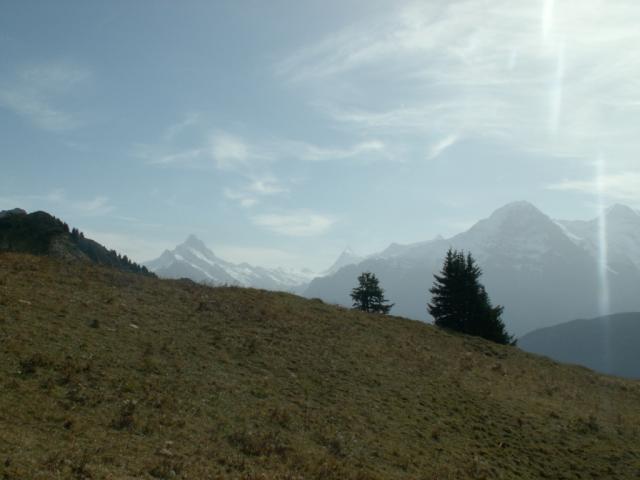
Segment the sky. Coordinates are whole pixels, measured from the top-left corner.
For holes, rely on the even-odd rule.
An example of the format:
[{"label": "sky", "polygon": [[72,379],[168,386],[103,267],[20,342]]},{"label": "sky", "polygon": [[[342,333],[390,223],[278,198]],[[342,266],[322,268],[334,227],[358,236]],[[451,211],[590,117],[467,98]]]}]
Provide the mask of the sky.
[{"label": "sky", "polygon": [[392,242],[407,243],[459,233],[507,202],[527,199],[553,218],[584,219],[596,217],[601,200],[640,208],[640,52],[640,3],[635,0],[493,0],[400,2],[375,0],[271,1],[26,1],[1,2],[0,20],[0,207],[48,211],[100,242],[142,263],[195,234],[224,259],[261,265],[325,270],[347,245],[362,255],[381,250]]}]

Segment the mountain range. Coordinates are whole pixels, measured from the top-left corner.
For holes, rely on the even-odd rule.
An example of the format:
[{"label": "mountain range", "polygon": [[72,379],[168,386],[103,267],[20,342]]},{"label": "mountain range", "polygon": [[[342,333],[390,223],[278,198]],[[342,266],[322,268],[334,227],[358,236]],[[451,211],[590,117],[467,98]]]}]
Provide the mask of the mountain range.
[{"label": "mountain range", "polygon": [[[484,272],[482,279],[493,302],[505,306],[503,318],[510,332],[519,336],[537,329],[559,324],[575,318],[590,318],[620,312],[640,311],[640,212],[622,205],[615,205],[606,210],[602,218],[585,221],[552,219],[528,202],[513,202],[499,209],[464,232],[449,238],[437,237],[431,240],[406,245],[392,244],[381,252],[363,258],[347,248],[331,266],[317,277],[310,271],[255,266],[247,263],[233,263],[218,257],[192,234],[181,244],[142,267],[95,242],[46,212],[28,213],[20,209],[0,212],[0,250],[49,255],[61,258],[86,260],[130,271],[147,273],[147,269],[162,277],[181,278],[217,285],[226,284],[292,292],[347,306],[351,305],[349,294],[362,271],[370,271],[378,276],[389,300],[395,304],[393,313],[415,319],[429,321],[425,306],[429,299],[428,290],[448,248],[464,249],[474,255]],[[605,238],[606,249],[600,249],[600,238]],[[601,261],[606,251],[606,264]]]},{"label": "mountain range", "polygon": [[199,282],[214,285],[233,285],[299,293],[304,289],[313,276],[312,272],[291,270],[282,268],[270,269],[245,263],[236,264],[225,260],[217,256],[199,239],[194,235],[190,235],[185,241],[172,250],[165,250],[157,259],[144,263],[147,268],[162,278],[187,278]]},{"label": "mountain range", "polygon": [[[393,244],[381,252],[312,281],[303,294],[308,297],[317,297],[329,302],[350,306],[349,293],[361,271],[369,271],[376,274],[390,301],[395,303],[394,314],[420,320],[428,320],[426,305],[430,298],[427,292],[433,281],[433,274],[439,271],[447,248],[463,249],[473,254],[484,272],[482,279],[494,304],[505,306],[503,318],[509,331],[518,336],[538,328],[553,325],[576,318],[587,318],[622,311],[640,311],[640,213],[624,205],[615,205],[606,210],[603,218],[586,221],[555,221],[528,202],[513,202],[499,209],[464,232],[447,239],[440,237],[427,241],[406,245]],[[606,227],[607,262],[601,269],[599,244],[600,227],[604,223]]]}]

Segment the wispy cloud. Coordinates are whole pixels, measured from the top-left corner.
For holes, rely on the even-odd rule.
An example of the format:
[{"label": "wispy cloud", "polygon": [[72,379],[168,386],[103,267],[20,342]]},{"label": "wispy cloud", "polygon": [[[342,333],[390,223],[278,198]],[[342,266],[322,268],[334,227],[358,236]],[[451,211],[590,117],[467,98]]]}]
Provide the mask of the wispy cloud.
[{"label": "wispy cloud", "polygon": [[29,119],[34,125],[45,130],[56,131],[61,131],[73,129],[79,125],[79,121],[70,114],[56,109],[32,92],[16,90],[2,90],[0,93],[0,105],[4,106],[19,115]]},{"label": "wispy cloud", "polygon": [[91,217],[98,216],[103,216],[109,214],[115,210],[108,197],[99,195],[91,198],[84,199],[70,198],[63,189],[55,189],[45,194],[25,195],[17,195],[0,197],[0,209],[4,209],[18,207],[28,210],[32,210],[41,209],[47,211],[54,209],[62,212],[68,214]]},{"label": "wispy cloud", "polygon": [[[191,146],[186,148],[174,141],[178,133],[187,134],[190,129],[198,128],[202,130],[202,116],[194,114],[169,127],[159,144],[136,144],[131,151],[133,156],[144,160],[147,164],[158,167],[187,168],[202,170],[218,170],[237,177],[237,186],[228,186],[222,190],[223,197],[245,208],[255,207],[269,197],[290,192],[288,185],[295,183],[294,179],[278,178],[272,173],[277,162],[327,162],[347,159],[368,162],[390,156],[385,144],[377,139],[370,139],[339,147],[322,147],[312,143],[295,140],[272,138],[262,139],[248,138],[220,129],[208,129],[209,133]],[[296,230],[293,225],[276,227],[275,222],[272,227],[292,231]],[[318,228],[321,223],[319,218],[314,217],[314,228]],[[258,219],[263,222],[276,221],[272,217]]]},{"label": "wispy cloud", "polygon": [[279,184],[275,177],[271,176],[267,176],[262,178],[254,179],[253,181],[248,187],[249,191],[259,195],[272,195],[286,192],[288,189]]},{"label": "wispy cloud", "polygon": [[91,76],[89,71],[78,66],[66,63],[47,63],[22,68],[10,76],[0,79],[0,106],[10,110],[29,121],[38,128],[56,132],[74,129],[82,125],[82,120],[76,113],[66,110],[64,106],[60,106],[64,99],[75,94],[79,85],[86,82]]},{"label": "wispy cloud", "polygon": [[550,190],[579,192],[594,195],[598,195],[602,193],[607,197],[623,201],[633,201],[636,205],[640,204],[640,173],[636,171],[630,172],[604,175],[600,178],[576,180],[567,180],[546,186]]},{"label": "wispy cloud", "polygon": [[450,134],[438,141],[433,145],[431,147],[428,152],[427,158],[430,160],[434,159],[441,155],[444,151],[454,145],[458,140],[458,135],[454,134]]},{"label": "wispy cloud", "polygon": [[385,21],[380,19],[368,19],[356,26],[340,32],[334,32],[319,43],[301,48],[290,56],[278,62],[275,67],[278,74],[285,77],[294,82],[308,80],[312,78],[322,78],[337,75],[371,62],[388,55],[394,48],[393,34]]},{"label": "wispy cloud", "polygon": [[210,136],[211,154],[212,158],[218,168],[222,170],[235,171],[246,170],[252,162],[270,160],[271,157],[266,150],[247,141],[240,137],[224,131],[216,131]]},{"label": "wispy cloud", "polygon": [[287,140],[250,141],[226,132],[218,131],[210,135],[209,145],[199,145],[192,148],[179,149],[168,146],[154,146],[142,144],[136,145],[133,151],[134,156],[145,159],[149,165],[168,166],[214,166],[220,170],[241,172],[250,171],[256,167],[264,167],[270,164],[285,160],[297,160],[315,162],[362,158],[367,160],[386,158],[386,145],[378,140],[370,140],[343,147],[322,147],[306,142]]},{"label": "wispy cloud", "polygon": [[227,188],[224,190],[224,194],[227,199],[237,202],[241,207],[248,208],[258,205],[259,201],[257,197],[243,190],[233,189]]},{"label": "wispy cloud", "polygon": [[112,212],[115,208],[110,204],[108,196],[97,196],[91,199],[82,201],[76,201],[71,203],[72,207],[82,214],[92,216],[103,215]]},{"label": "wispy cloud", "polygon": [[168,150],[164,151],[159,148],[146,145],[136,145],[134,148],[134,156],[145,159],[149,165],[166,166],[195,166],[210,159],[208,150],[204,148],[193,148],[182,150]]},{"label": "wispy cloud", "polygon": [[238,202],[239,205],[245,208],[253,207],[259,204],[263,198],[288,192],[288,188],[284,187],[273,175],[267,175],[259,178],[255,178],[241,187],[235,188],[226,188],[224,192],[225,198]]},{"label": "wispy cloud", "polygon": [[384,154],[386,146],[382,141],[372,139],[344,147],[323,147],[305,142],[293,141],[285,141],[275,142],[272,148],[277,151],[281,157],[286,157],[308,161],[316,162],[356,158],[361,157],[365,159],[377,158]]},{"label": "wispy cloud", "polygon": [[640,59],[629,46],[640,43],[640,33],[635,20],[640,14],[640,4],[632,0],[613,2],[566,0],[562,2],[515,2],[508,1],[443,0],[428,2],[411,2],[381,16],[367,18],[314,44],[303,47],[275,65],[277,75],[301,89],[310,88],[314,93],[314,101],[329,117],[354,135],[373,134],[387,143],[407,140],[408,136],[422,138],[428,146],[453,131],[467,139],[490,138],[527,151],[535,151],[556,157],[593,157],[595,152],[604,150],[611,164],[621,167],[634,165],[640,153],[634,126],[640,123]]},{"label": "wispy cloud", "polygon": [[336,220],[327,215],[308,211],[293,211],[295,212],[273,213],[256,215],[251,218],[255,225],[266,228],[276,233],[288,236],[299,237],[317,236],[326,233],[332,226]]},{"label": "wispy cloud", "polygon": [[187,131],[200,122],[201,116],[198,112],[191,112],[185,116],[182,120],[178,121],[166,128],[164,135],[164,139],[167,141],[172,141],[177,137],[183,132]]},{"label": "wispy cloud", "polygon": [[189,119],[168,127],[169,134],[165,134],[162,141],[156,144],[138,144],[133,147],[132,156],[143,159],[150,165],[170,167],[208,169],[216,169],[235,172],[251,171],[257,161],[264,161],[269,159],[269,155],[241,137],[222,130],[211,130],[201,138],[194,141],[191,146],[186,147],[173,142],[177,132],[184,131],[198,123]]}]

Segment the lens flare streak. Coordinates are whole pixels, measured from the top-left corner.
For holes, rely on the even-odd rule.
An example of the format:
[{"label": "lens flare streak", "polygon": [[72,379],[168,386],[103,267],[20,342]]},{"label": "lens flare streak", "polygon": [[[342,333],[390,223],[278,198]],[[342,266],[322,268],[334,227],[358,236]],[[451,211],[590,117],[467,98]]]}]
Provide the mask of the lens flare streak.
[{"label": "lens flare streak", "polygon": [[[598,204],[598,280],[599,291],[598,304],[600,316],[604,316],[610,314],[610,292],[609,277],[608,254],[607,221],[605,203],[606,199],[605,170],[605,160],[601,155],[597,162],[597,178]],[[608,368],[611,366],[610,353],[610,330],[608,322],[606,322],[604,338],[602,340],[604,344],[605,362]]]}]

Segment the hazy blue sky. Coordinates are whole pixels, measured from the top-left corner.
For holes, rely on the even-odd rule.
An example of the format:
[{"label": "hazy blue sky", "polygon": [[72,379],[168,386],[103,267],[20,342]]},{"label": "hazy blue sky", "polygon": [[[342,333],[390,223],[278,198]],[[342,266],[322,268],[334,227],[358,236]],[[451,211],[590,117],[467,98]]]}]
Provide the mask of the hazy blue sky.
[{"label": "hazy blue sky", "polygon": [[266,265],[305,266],[323,270],[347,244],[363,254],[382,249],[392,241],[404,243],[457,233],[504,203],[525,198],[556,218],[589,218],[595,216],[598,193],[608,201],[640,207],[640,27],[640,2],[608,0],[518,1],[496,0],[400,2],[396,1],[90,1],[4,1],[0,7],[0,208],[43,209],[56,214],[94,238],[143,262],[195,233],[224,258]]}]

